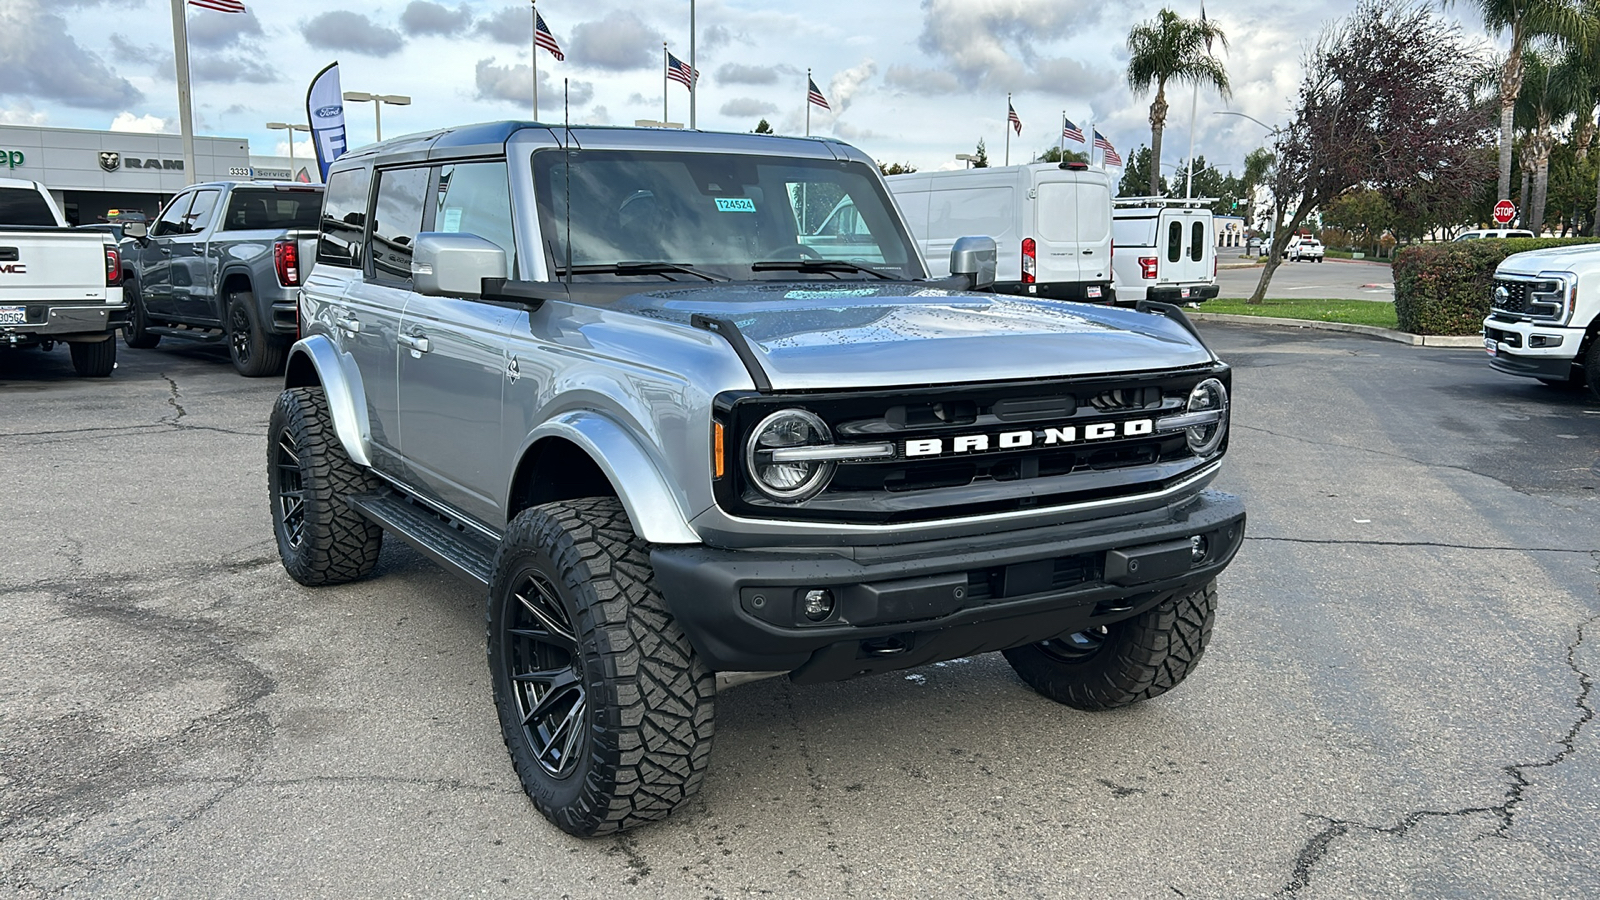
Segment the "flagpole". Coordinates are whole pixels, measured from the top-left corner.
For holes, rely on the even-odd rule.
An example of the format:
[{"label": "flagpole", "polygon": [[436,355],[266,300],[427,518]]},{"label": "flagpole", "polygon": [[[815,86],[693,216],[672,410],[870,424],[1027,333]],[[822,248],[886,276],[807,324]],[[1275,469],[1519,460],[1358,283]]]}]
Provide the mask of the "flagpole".
[{"label": "flagpole", "polygon": [[812,81],[812,70],[808,67],[807,74],[806,97],[805,103],[806,119],[806,136],[810,136],[811,130],[810,119],[811,115],[810,112],[811,107],[810,92]]},{"label": "flagpole", "polygon": [[1066,116],[1064,110],[1062,116],[1061,135],[1059,139],[1059,157],[1058,162],[1062,163],[1066,162],[1065,157],[1065,140]]},{"label": "flagpole", "polygon": [[[187,43],[185,0],[171,0],[173,21],[175,66],[179,97],[179,113],[183,160],[186,184],[194,184],[196,180],[196,160],[194,144],[190,71]],[[292,131],[289,136],[292,144],[293,136]]]},{"label": "flagpole", "polygon": [[536,0],[531,0],[530,4],[531,8],[531,40],[530,51],[533,97],[533,116],[535,122],[539,119],[538,75],[537,64],[537,23],[538,17],[536,9]]},{"label": "flagpole", "polygon": [[1192,95],[1190,133],[1189,138],[1189,149],[1187,167],[1185,199],[1192,199],[1194,164],[1195,131],[1198,88],[1198,81],[1196,81]]},{"label": "flagpole", "polygon": [[1089,164],[1093,167],[1095,151],[1097,148],[1097,134],[1095,122],[1091,118],[1090,123],[1090,128],[1088,132],[1089,156]]},{"label": "flagpole", "polygon": [[1011,127],[1010,117],[1012,110],[1011,100],[1013,96],[1008,92],[1007,98],[1008,108],[1007,118],[1004,123],[1005,145],[1005,165],[1009,167],[1009,148],[1012,125]]},{"label": "flagpole", "polygon": [[696,128],[697,88],[696,39],[695,6],[695,0],[690,0],[690,87],[690,108],[689,127],[692,131]]},{"label": "flagpole", "polygon": [[663,111],[662,122],[664,127],[669,120],[668,109],[668,54],[667,43],[663,41]]}]

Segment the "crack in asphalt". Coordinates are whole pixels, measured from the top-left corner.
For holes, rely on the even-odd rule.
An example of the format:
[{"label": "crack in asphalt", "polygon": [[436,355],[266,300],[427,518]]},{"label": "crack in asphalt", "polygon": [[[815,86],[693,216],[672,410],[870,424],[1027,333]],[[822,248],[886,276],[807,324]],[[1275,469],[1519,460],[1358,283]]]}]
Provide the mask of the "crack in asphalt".
[{"label": "crack in asphalt", "polygon": [[1501,769],[1511,780],[1501,803],[1490,806],[1467,807],[1450,810],[1413,810],[1391,825],[1374,825],[1316,814],[1309,818],[1325,823],[1324,827],[1305,842],[1297,852],[1289,880],[1275,896],[1292,898],[1311,884],[1312,870],[1332,851],[1334,843],[1354,830],[1400,838],[1424,821],[1442,818],[1463,818],[1475,815],[1491,815],[1500,820],[1494,836],[1508,839],[1518,809],[1526,798],[1525,793],[1533,784],[1527,773],[1532,770],[1552,768],[1564,762],[1576,752],[1577,738],[1585,726],[1595,718],[1596,710],[1590,700],[1595,678],[1577,663],[1577,651],[1585,642],[1587,631],[1600,622],[1600,613],[1579,624],[1576,639],[1567,647],[1566,662],[1578,680],[1579,690],[1573,704],[1579,711],[1579,715],[1567,732],[1558,742],[1562,749],[1549,759],[1504,765]]},{"label": "crack in asphalt", "polygon": [[[69,593],[86,589],[101,589],[114,586],[123,587],[148,580],[152,571],[134,572],[122,571],[101,573],[87,572],[68,578],[54,578],[12,585],[0,585],[0,598],[17,595],[41,592]],[[223,573],[238,574],[277,565],[281,562],[275,551],[272,555],[261,555],[230,561],[224,556],[222,562],[198,562],[180,568],[170,566],[160,567],[158,571],[163,577],[184,580]],[[261,544],[251,544],[248,550]]]},{"label": "crack in asphalt", "polygon": [[159,376],[168,383],[171,392],[166,402],[175,410],[176,416],[169,418],[163,417],[162,421],[169,424],[176,425],[185,417],[186,411],[180,402],[181,392],[175,379],[164,373]]},{"label": "crack in asphalt", "polygon": [[1275,536],[1246,535],[1245,541],[1253,541],[1318,545],[1333,545],[1419,547],[1481,551],[1559,553],[1590,555],[1600,552],[1600,550],[1572,548],[1534,547],[1459,544],[1425,541],[1403,541],[1295,538]]},{"label": "crack in asphalt", "polygon": [[[168,429],[213,432],[248,437],[265,437],[265,427],[258,431],[244,431],[217,426],[201,425],[183,421],[189,415],[182,401],[182,390],[174,378],[163,373],[159,376],[167,383],[169,390],[164,402],[173,410],[172,414],[163,416],[155,422],[135,425],[43,430],[27,432],[12,432],[0,434],[0,441],[17,438],[68,438],[99,434],[108,435],[148,432],[157,432]],[[30,445],[58,443],[60,441],[29,441]]]}]

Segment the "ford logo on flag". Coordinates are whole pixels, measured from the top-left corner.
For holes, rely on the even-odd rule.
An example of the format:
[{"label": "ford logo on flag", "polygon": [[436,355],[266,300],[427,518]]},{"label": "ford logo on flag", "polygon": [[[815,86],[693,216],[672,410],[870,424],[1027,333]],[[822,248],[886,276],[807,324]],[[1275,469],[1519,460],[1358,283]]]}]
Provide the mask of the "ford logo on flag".
[{"label": "ford logo on flag", "polygon": [[320,108],[315,111],[315,115],[320,118],[330,118],[338,116],[342,114],[342,105],[333,105]]}]

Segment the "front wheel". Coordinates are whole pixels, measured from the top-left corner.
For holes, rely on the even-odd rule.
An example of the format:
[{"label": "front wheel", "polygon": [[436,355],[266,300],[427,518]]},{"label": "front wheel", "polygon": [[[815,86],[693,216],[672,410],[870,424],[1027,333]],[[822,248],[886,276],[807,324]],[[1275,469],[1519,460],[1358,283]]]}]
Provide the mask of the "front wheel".
[{"label": "front wheel", "polygon": [[1176,595],[1133,618],[1038,643],[1004,651],[1004,656],[1021,678],[1043,696],[1083,711],[1112,709],[1156,697],[1177,686],[1196,668],[1211,635],[1218,600],[1214,582],[1190,593]]},{"label": "front wheel", "polygon": [[77,342],[69,343],[69,350],[72,364],[76,373],[82,377],[109,377],[115,368],[116,354],[116,343],[114,332],[104,340],[93,342]]},{"label": "front wheel", "polygon": [[124,343],[131,349],[148,349],[156,347],[161,339],[161,335],[150,333],[148,318],[143,307],[142,298],[136,282],[129,278],[124,279],[124,298],[128,307],[127,320],[122,330]]},{"label": "front wheel", "polygon": [[609,497],[550,503],[521,512],[508,526],[495,562],[487,611],[488,663],[503,736],[521,784],[540,812],[563,830],[580,838],[614,832],[664,818],[699,790],[708,762],[713,733],[715,679],[699,659],[655,586],[648,553],[618,501]]},{"label": "front wheel", "polygon": [[377,564],[382,542],[382,530],[348,506],[345,497],[378,490],[377,478],[349,458],[336,436],[322,387],[289,388],[280,394],[269,419],[268,452],[269,499],[276,542],[284,568],[297,582],[310,586],[340,584],[366,577]]}]

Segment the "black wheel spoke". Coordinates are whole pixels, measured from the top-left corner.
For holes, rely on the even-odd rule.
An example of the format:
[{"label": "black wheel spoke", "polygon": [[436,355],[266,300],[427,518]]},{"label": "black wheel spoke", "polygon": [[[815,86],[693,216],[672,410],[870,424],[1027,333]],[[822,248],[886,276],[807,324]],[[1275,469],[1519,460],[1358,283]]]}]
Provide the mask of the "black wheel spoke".
[{"label": "black wheel spoke", "polygon": [[544,630],[544,637],[568,647],[576,646],[576,637],[564,622],[565,616],[556,610],[551,609],[552,601],[541,588],[535,585],[533,590],[516,594],[515,598],[528,613],[533,616]]},{"label": "black wheel spoke", "polygon": [[568,668],[564,678],[558,678],[542,695],[535,704],[523,718],[524,726],[536,724],[538,720],[548,717],[564,700],[575,699],[575,706],[583,700],[583,693],[575,675]]},{"label": "black wheel spoke", "polygon": [[[579,724],[587,705],[581,698],[571,706],[559,724],[549,732],[549,737],[537,752],[537,756],[548,765],[554,764],[559,771],[568,768],[575,758],[573,753],[580,731]],[[561,747],[557,751],[558,741]]]}]

